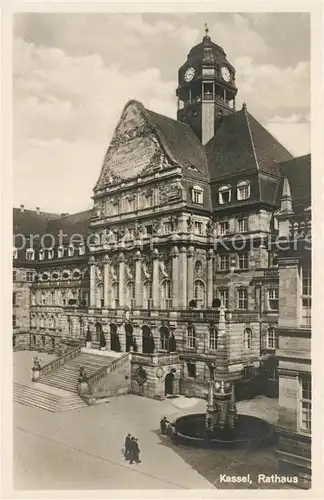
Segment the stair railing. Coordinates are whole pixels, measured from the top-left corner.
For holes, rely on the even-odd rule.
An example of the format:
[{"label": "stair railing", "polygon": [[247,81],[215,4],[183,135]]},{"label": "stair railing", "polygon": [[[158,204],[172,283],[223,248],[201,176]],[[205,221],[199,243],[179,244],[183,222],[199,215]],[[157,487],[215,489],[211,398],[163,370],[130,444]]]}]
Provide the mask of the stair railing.
[{"label": "stair railing", "polygon": [[107,374],[115,370],[122,365],[127,361],[129,361],[130,357],[130,353],[126,352],[121,356],[120,357],[115,359],[107,366],[102,368],[89,376],[88,380],[89,390],[91,393],[91,389],[95,383],[96,383],[101,379]]},{"label": "stair railing", "polygon": [[81,345],[80,345],[75,348],[69,351],[58,358],[54,359],[54,360],[42,366],[40,371],[40,375],[45,375],[55,370],[66,363],[68,361],[78,356],[81,352]]}]

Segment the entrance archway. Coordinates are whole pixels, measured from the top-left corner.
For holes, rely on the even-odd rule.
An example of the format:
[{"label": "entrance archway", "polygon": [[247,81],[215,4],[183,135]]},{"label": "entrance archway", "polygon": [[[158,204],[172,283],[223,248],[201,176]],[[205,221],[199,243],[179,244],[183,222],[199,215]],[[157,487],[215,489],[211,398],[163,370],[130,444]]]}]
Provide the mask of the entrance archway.
[{"label": "entrance archway", "polygon": [[112,323],[110,325],[110,332],[111,346],[111,350],[116,351],[114,352],[119,352],[121,351],[121,347],[118,333],[117,326],[116,324]]},{"label": "entrance archway", "polygon": [[95,325],[96,341],[97,342],[101,341],[100,340],[100,336],[102,332],[102,327],[101,323],[97,322]]},{"label": "entrance archway", "polygon": [[133,330],[134,330],[132,325],[130,324],[132,323],[126,323],[125,325],[126,343],[126,352],[129,352],[132,346],[134,350],[134,343]]},{"label": "entrance archway", "polygon": [[144,353],[151,354],[154,352],[154,348],[155,348],[153,335],[151,331],[151,329],[148,325],[144,325],[142,328],[142,352]]},{"label": "entrance archway", "polygon": [[173,388],[174,382],[174,374],[171,372],[170,372],[166,375],[165,380],[165,395],[173,395],[174,387]]}]

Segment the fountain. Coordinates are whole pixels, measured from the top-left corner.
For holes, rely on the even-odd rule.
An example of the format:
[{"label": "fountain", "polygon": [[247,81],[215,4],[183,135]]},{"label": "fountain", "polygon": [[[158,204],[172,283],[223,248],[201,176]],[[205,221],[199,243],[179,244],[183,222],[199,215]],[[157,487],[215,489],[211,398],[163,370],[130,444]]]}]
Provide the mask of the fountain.
[{"label": "fountain", "polygon": [[235,398],[233,374],[229,373],[225,324],[225,313],[224,308],[220,306],[218,330],[218,341],[215,360],[208,363],[209,371],[209,383],[206,413],[183,415],[173,422],[178,443],[200,447],[232,448],[247,447],[261,447],[274,443],[275,435],[273,426],[264,420],[253,416],[237,413]]}]

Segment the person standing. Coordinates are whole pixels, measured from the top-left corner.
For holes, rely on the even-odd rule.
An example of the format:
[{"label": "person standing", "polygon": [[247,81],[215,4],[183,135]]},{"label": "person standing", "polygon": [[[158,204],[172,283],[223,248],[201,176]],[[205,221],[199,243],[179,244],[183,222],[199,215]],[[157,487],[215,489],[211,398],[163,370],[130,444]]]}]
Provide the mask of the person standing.
[{"label": "person standing", "polygon": [[131,439],[131,435],[132,434],[128,433],[125,439],[124,448],[124,454],[125,460],[129,460],[130,458]]},{"label": "person standing", "polygon": [[133,464],[134,460],[136,463],[140,463],[139,455],[140,451],[138,444],[138,439],[137,439],[134,437],[131,438],[130,447],[130,464]]}]

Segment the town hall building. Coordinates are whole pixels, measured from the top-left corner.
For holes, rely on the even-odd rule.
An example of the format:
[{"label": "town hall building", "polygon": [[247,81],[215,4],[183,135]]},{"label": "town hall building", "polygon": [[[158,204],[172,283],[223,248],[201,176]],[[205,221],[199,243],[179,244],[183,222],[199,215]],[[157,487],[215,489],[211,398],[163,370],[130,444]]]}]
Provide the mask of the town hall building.
[{"label": "town hall building", "polygon": [[[177,120],[156,113],[134,99],[125,104],[108,148],[93,194],[93,210],[69,215],[15,208],[13,214],[14,234],[26,237],[27,245],[19,250],[19,236],[13,252],[13,348],[63,353],[65,348],[89,345],[93,348],[132,353],[130,392],[160,399],[177,392],[188,396],[207,397],[209,376],[208,364],[217,356],[219,307],[225,308],[227,378],[235,384],[236,399],[245,399],[258,394],[279,397],[282,444],[278,458],[285,464],[290,463],[286,443],[295,441],[296,456],[302,455],[301,448],[310,450],[310,356],[311,278],[310,252],[305,248],[311,220],[310,155],[294,158],[250,113],[246,104],[237,110],[235,69],[228,60],[222,47],[212,42],[207,30],[202,42],[191,49],[185,62],[179,69],[176,93],[178,103]],[[296,458],[293,468],[306,476],[310,468],[309,459]],[[289,240],[288,252],[276,244],[281,238]],[[33,234],[54,236],[55,244],[48,238],[31,240]],[[294,237],[305,242],[296,249]]]}]

